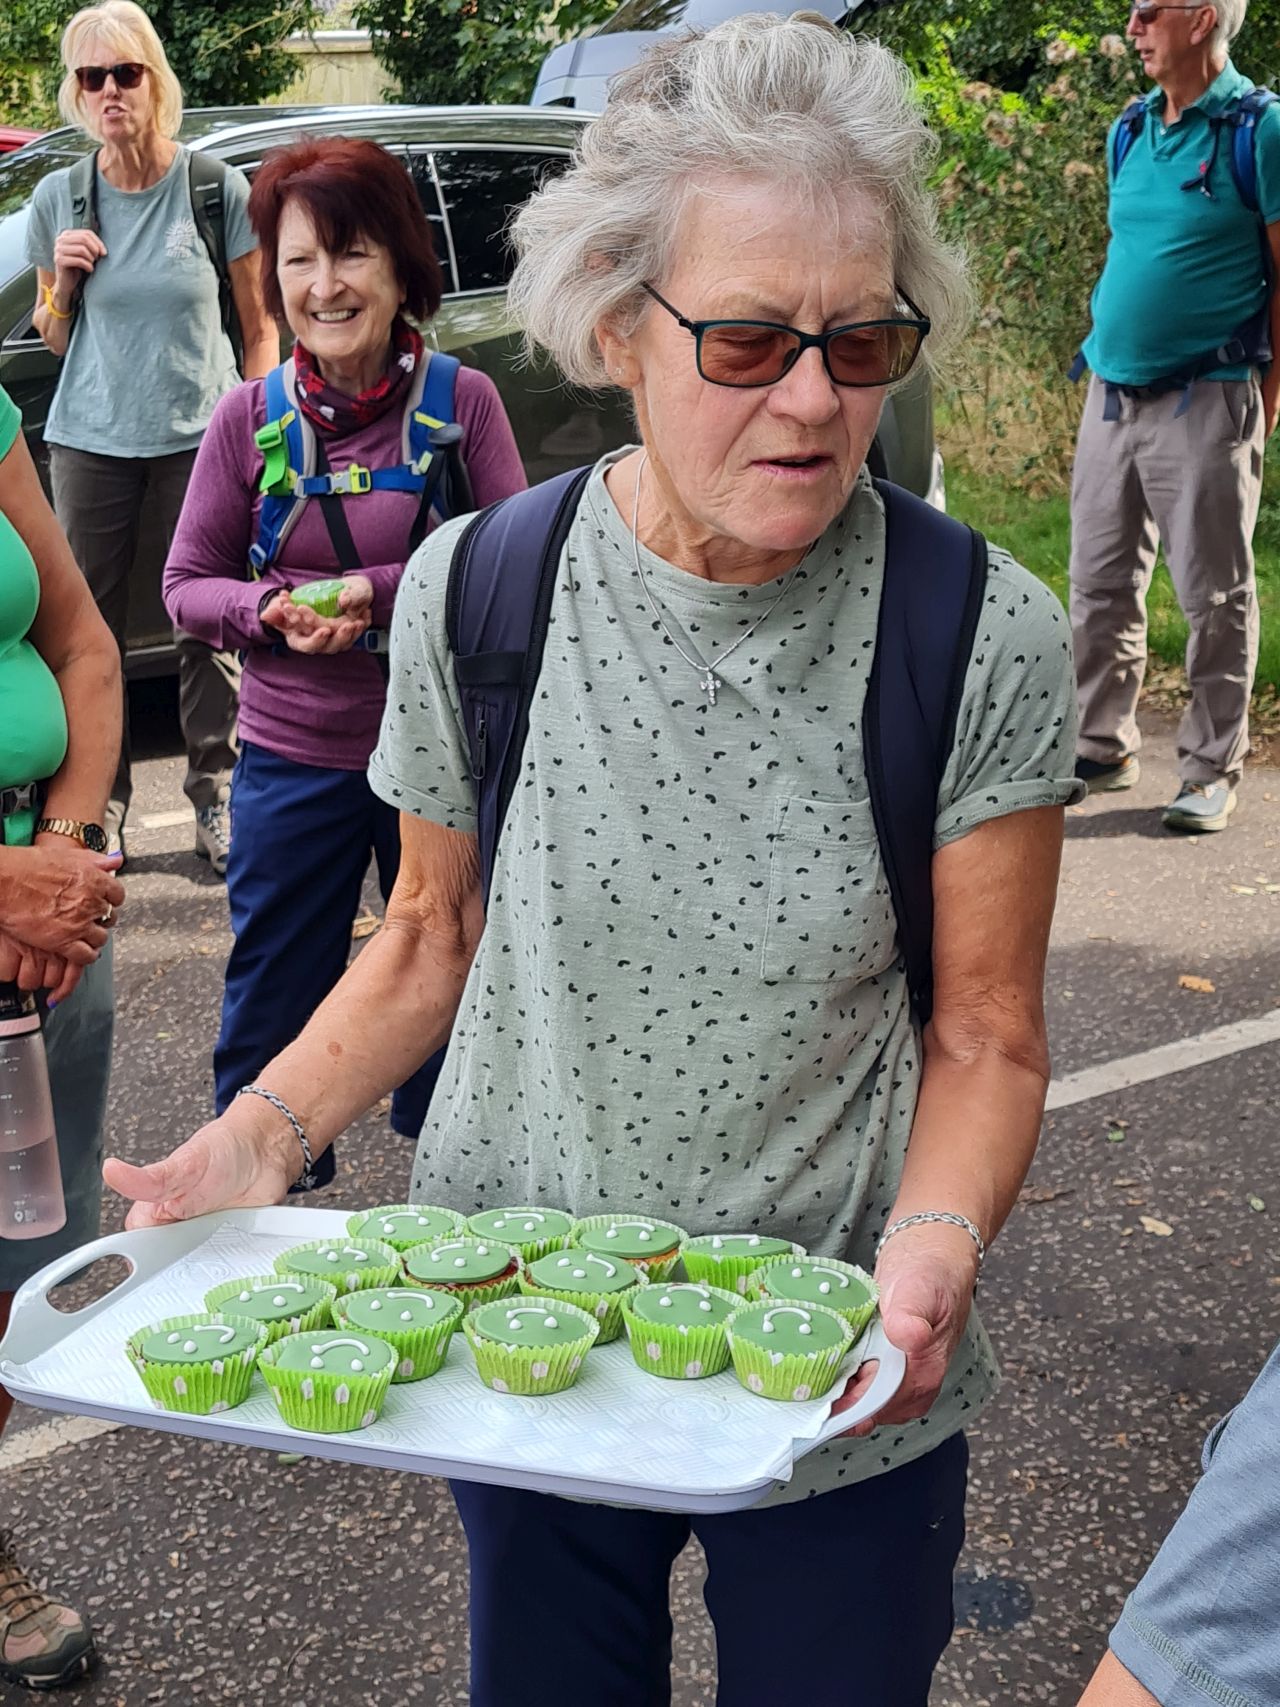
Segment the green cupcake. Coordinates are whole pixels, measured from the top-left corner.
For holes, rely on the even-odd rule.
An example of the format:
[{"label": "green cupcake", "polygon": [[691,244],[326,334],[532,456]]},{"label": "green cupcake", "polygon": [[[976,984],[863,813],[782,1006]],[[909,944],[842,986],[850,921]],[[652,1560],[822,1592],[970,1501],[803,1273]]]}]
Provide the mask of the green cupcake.
[{"label": "green cupcake", "polygon": [[353,1237],[381,1241],[399,1252],[461,1230],[463,1218],[454,1211],[434,1205],[390,1205],[353,1215],[348,1219],[347,1230]]},{"label": "green cupcake", "polygon": [[234,1319],[248,1321],[267,1328],[268,1344],[290,1332],[307,1331],[330,1324],[332,1304],[337,1295],[337,1287],[325,1281],[289,1278],[276,1274],[242,1278],[224,1283],[210,1290],[205,1297],[206,1310]]},{"label": "green cupcake", "polygon": [[575,1224],[570,1237],[570,1244],[606,1257],[620,1257],[644,1268],[651,1280],[667,1279],[678,1261],[687,1238],[685,1232],[673,1224],[647,1217],[624,1214],[601,1214],[581,1219]]},{"label": "green cupcake", "polygon": [[804,1255],[803,1247],[790,1241],[752,1233],[718,1233],[690,1238],[683,1251],[684,1269],[690,1280],[718,1286],[744,1296],[748,1295],[750,1278],[762,1266],[788,1256]]},{"label": "green cupcake", "polygon": [[399,1361],[392,1378],[393,1384],[421,1380],[437,1372],[445,1363],[452,1338],[465,1310],[461,1300],[442,1289],[397,1288],[362,1290],[342,1296],[335,1305],[335,1320],[343,1330],[373,1334],[396,1349]]},{"label": "green cupcake", "polygon": [[468,1309],[478,1304],[506,1297],[515,1292],[522,1264],[514,1247],[500,1241],[476,1238],[470,1235],[457,1235],[415,1248],[405,1255],[403,1282],[406,1286],[441,1288],[458,1297]]},{"label": "green cupcake", "polygon": [[724,1325],[742,1301],[733,1293],[701,1283],[656,1282],[625,1296],[622,1307],[633,1357],[638,1367],[647,1373],[671,1379],[696,1379],[717,1374],[727,1368],[731,1359]]},{"label": "green cupcake", "polygon": [[563,1250],[550,1252],[529,1264],[520,1277],[520,1290],[524,1294],[553,1296],[571,1302],[594,1317],[599,1327],[598,1343],[604,1345],[619,1338],[623,1330],[622,1303],[648,1283],[644,1269],[620,1257],[602,1256],[578,1247]]},{"label": "green cupcake", "polygon": [[590,1348],[596,1342],[600,1327],[593,1317],[566,1300],[543,1296],[533,1296],[518,1300],[490,1301],[467,1314],[463,1327],[474,1354],[478,1374],[486,1387],[501,1393],[541,1396],[560,1392],[574,1383]]},{"label": "green cupcake", "polygon": [[835,1310],[847,1320],[856,1337],[861,1333],[877,1310],[879,1294],[875,1280],[857,1265],[826,1257],[803,1256],[770,1264],[757,1272],[753,1279],[753,1295],[788,1302],[820,1304]]},{"label": "green cupcake", "polygon": [[518,1207],[486,1211],[472,1216],[465,1223],[465,1230],[478,1238],[499,1239],[516,1247],[526,1264],[551,1251],[563,1248],[567,1242],[574,1223],[572,1217],[562,1210]]},{"label": "green cupcake", "polygon": [[156,1408],[198,1415],[218,1414],[242,1403],[249,1395],[256,1360],[267,1339],[267,1329],[251,1322],[211,1314],[171,1317],[135,1332],[126,1343],[128,1354]]},{"label": "green cupcake", "polygon": [[400,1257],[386,1243],[365,1239],[350,1238],[346,1240],[315,1240],[295,1247],[276,1258],[275,1269],[281,1275],[323,1279],[334,1285],[339,1292],[394,1285],[400,1278]]},{"label": "green cupcake", "polygon": [[854,1342],[853,1332],[845,1318],[823,1305],[777,1304],[767,1299],[739,1305],[725,1325],[734,1369],[742,1385],[755,1394],[771,1399],[803,1401],[824,1396],[833,1386],[845,1355]]},{"label": "green cupcake", "polygon": [[258,1360],[260,1370],[285,1423],[292,1428],[321,1433],[347,1432],[365,1428],[376,1422],[399,1360],[396,1349],[376,1336],[330,1329],[287,1336],[262,1350]]}]

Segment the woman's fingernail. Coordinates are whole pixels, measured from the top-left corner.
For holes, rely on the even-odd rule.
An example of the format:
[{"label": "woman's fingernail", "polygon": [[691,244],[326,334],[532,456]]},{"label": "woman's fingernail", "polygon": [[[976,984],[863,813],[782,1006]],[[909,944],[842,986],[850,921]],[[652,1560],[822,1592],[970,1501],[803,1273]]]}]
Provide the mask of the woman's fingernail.
[{"label": "woman's fingernail", "polygon": [[59,1005],[56,1000],[52,998],[47,998],[46,1005],[47,1010],[51,1011]]}]

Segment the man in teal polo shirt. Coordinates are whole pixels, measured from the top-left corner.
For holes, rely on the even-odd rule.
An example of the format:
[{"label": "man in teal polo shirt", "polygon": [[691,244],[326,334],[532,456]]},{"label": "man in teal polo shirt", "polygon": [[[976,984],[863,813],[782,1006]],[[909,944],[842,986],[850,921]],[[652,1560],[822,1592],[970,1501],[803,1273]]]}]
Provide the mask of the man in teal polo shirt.
[{"label": "man in teal polo shirt", "polygon": [[1280,412],[1280,366],[1268,360],[1280,337],[1274,277],[1280,268],[1280,104],[1262,107],[1243,149],[1250,170],[1242,176],[1236,134],[1241,100],[1254,86],[1231,65],[1227,50],[1244,22],[1247,0],[1220,0],[1210,5],[1149,3],[1132,7],[1127,32],[1155,89],[1111,132],[1110,243],[1092,302],[1093,327],[1081,353],[1093,373],[1080,430],[1072,488],[1071,612],[1079,687],[1078,775],[1094,790],[1128,788],[1138,779],[1137,703],[1146,663],[1146,594],[1160,544],[1190,631],[1186,660],[1191,696],[1178,736],[1179,790],[1162,819],[1174,831],[1215,831],[1227,827],[1248,746],[1248,709],[1257,655],[1258,619],[1252,540],[1260,497],[1264,446]]}]

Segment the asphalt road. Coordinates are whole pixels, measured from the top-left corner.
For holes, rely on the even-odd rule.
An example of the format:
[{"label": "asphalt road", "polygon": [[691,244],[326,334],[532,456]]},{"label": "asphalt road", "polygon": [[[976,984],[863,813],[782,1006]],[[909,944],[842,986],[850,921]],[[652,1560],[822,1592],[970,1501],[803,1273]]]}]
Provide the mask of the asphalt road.
[{"label": "asphalt road", "polygon": [[[987,1264],[984,1311],[1005,1368],[1005,1388],[975,1433],[970,1528],[958,1589],[958,1630],[933,1692],[935,1707],[1074,1702],[1104,1644],[1110,1621],[1191,1487],[1206,1429],[1242,1392],[1280,1332],[1280,1195],[1273,1152],[1280,1058],[1270,1045],[1199,1067],[1189,1045],[1185,1071],[1050,1115],[1024,1202]],[[105,1661],[95,1677],[67,1694],[88,1707],[261,1701],[275,1707],[393,1707],[466,1703],[466,1563],[458,1527],[441,1484],[124,1429],[56,1445],[46,1415],[20,1409],[0,1451],[0,1509],[56,1585],[93,1611]],[[1280,1008],[1280,770],[1252,768],[1230,833],[1186,841],[1162,833],[1155,810],[1174,782],[1171,726],[1153,711],[1144,782],[1133,795],[1097,799],[1073,811],[1049,975],[1056,1076]],[[119,1019],[108,1145],[131,1159],[154,1159],[207,1117],[222,965],[229,944],[224,891],[193,856],[165,694],[140,695],[139,788],[130,843],[129,904],[117,945]],[[356,1206],[403,1197],[410,1149],[373,1118],[344,1141],[332,1204]],[[714,1654],[692,1551],[674,1580],[676,1707],[711,1707]],[[107,1202],[103,1229],[118,1226],[123,1206]],[[1209,982],[1212,991],[1180,986],[1183,974]]]}]

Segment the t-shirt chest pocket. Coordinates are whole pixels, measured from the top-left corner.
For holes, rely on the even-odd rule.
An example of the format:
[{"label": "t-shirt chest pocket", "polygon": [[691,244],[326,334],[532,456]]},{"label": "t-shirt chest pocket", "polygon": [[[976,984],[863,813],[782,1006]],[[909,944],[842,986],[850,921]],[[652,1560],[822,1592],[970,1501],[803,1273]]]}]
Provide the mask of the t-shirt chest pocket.
[{"label": "t-shirt chest pocket", "polygon": [[896,923],[869,800],[829,801],[790,797],[776,802],[770,856],[769,893],[761,956],[761,976],[767,981],[860,981],[884,972],[897,959]]}]

